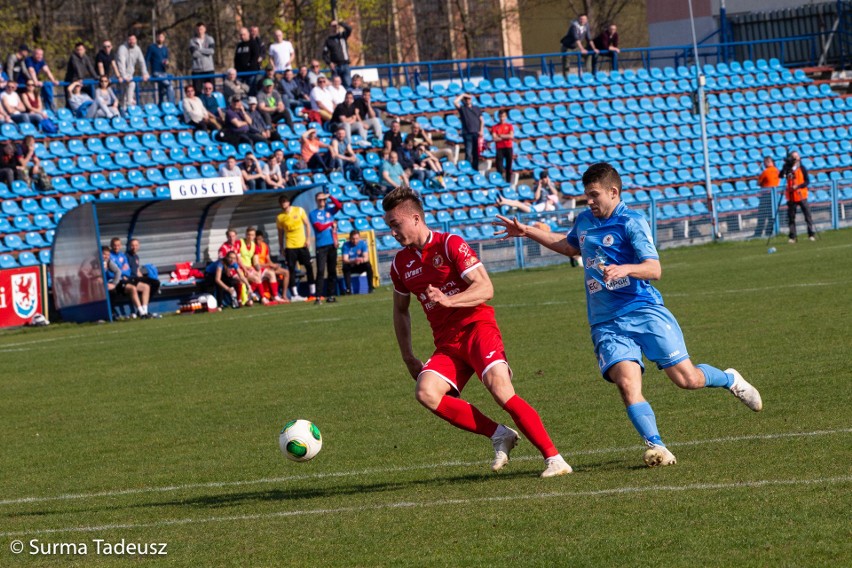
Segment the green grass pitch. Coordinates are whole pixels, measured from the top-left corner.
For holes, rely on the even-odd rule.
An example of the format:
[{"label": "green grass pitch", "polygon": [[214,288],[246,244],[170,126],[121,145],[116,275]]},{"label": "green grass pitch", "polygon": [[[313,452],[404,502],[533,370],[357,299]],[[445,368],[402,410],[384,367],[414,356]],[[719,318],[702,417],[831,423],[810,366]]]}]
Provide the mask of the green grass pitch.
[{"label": "green grass pitch", "polygon": [[[490,473],[490,441],[456,430],[417,405],[391,330],[391,289],[320,306],[303,304],[102,325],[61,325],[0,333],[3,368],[0,390],[0,565],[126,565],[135,561],[182,566],[836,566],[852,564],[849,512],[852,505],[850,365],[852,318],[852,230],[824,233],[817,242],[777,243],[778,253],[768,255],[764,241],[730,243],[662,251],[663,279],[656,284],[683,327],[692,360],[737,369],[762,391],[765,409],[757,415],[722,390],[681,391],[649,364],[644,393],[654,406],[662,434],[678,458],[677,466],[652,470],[641,466],[642,448],[614,388],[598,376],[586,321],[581,271],[563,266],[493,275],[496,308],[519,393],[536,407],[575,474],[542,481],[543,462],[528,441],[521,441],[504,473]],[[313,462],[288,462],[278,450],[277,433],[290,418],[309,418],[321,428],[325,446]],[[95,553],[95,538],[110,543],[168,543],[166,557],[145,559]],[[424,360],[431,352],[431,337],[419,307],[412,305],[415,348]],[[500,421],[509,420],[474,379],[463,395]],[[84,542],[88,554],[32,555],[31,540],[38,546]],[[10,551],[17,539],[26,547],[20,555]]]}]

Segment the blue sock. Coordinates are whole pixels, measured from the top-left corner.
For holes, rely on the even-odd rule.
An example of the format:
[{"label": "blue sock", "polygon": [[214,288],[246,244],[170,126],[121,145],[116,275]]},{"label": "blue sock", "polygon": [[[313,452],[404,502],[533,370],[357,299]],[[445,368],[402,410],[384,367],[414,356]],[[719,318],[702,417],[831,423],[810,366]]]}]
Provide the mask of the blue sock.
[{"label": "blue sock", "polygon": [[648,402],[642,402],[633,404],[627,407],[627,414],[635,428],[642,438],[648,442],[656,445],[665,446],[661,439],[657,428],[655,416],[653,410]]},{"label": "blue sock", "polygon": [[734,376],[710,365],[704,364],[700,364],[696,367],[704,373],[706,382],[704,387],[709,388],[715,388],[722,387],[728,389],[734,384]]}]

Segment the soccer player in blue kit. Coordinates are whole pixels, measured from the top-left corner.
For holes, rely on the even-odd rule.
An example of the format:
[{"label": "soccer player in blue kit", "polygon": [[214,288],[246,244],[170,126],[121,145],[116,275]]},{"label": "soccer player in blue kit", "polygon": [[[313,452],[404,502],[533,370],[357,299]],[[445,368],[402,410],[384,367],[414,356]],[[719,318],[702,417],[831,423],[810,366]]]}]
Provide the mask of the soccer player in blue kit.
[{"label": "soccer player in blue kit", "polygon": [[648,282],[661,278],[661,266],[648,224],[639,212],[631,211],[620,199],[622,184],[618,173],[609,163],[597,163],[588,168],[582,179],[589,209],[580,213],[568,235],[548,232],[499,215],[494,223],[502,238],[527,237],[554,251],[570,257],[581,254],[584,262],[588,318],[598,363],[603,377],[617,386],[627,409],[628,417],[648,447],[643,458],[649,467],[676,464],[676,459],[660,437],[652,408],[642,395],[643,354],[661,368],[674,384],[683,389],[725,388],[756,413],[763,408],[759,392],[734,369],[722,370],[706,364],[693,365],[689,357],[681,330],[675,318],[663,304],[662,295]]}]

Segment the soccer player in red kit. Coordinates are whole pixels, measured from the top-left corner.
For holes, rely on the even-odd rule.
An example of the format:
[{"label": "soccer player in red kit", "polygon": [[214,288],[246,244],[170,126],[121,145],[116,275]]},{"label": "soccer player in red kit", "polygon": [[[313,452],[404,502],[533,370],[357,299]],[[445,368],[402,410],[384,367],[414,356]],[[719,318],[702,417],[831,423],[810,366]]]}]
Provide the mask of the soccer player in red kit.
[{"label": "soccer player in red kit", "polygon": [[[394,237],[404,248],[397,253],[391,265],[391,276],[394,288],[394,328],[403,360],[416,383],[414,398],[432,412],[458,428],[491,438],[495,453],[491,470],[500,471],[509,460],[509,453],[518,441],[518,432],[492,420],[459,396],[470,376],[475,372],[498,404],[508,412],[519,429],[544,456],[546,467],[541,477],[552,477],[571,473],[571,469],[554,446],[537,412],[524,400],[515,394],[501,336],[491,307],[485,304],[493,296],[493,287],[485,268],[467,243],[459,236],[430,230],[425,223],[422,203],[418,195],[408,187],[399,187],[388,193],[383,200],[384,217]],[[419,300],[432,329],[436,350],[424,364],[413,352],[409,306],[412,295]]]}]

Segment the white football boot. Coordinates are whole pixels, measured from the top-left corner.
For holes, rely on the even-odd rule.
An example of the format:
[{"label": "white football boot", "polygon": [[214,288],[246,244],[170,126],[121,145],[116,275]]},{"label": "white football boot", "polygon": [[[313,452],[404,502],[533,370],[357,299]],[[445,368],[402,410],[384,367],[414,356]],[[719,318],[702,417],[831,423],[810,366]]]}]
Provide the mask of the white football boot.
[{"label": "white football boot", "polygon": [[495,451],[495,456],[491,467],[494,472],[500,471],[509,461],[509,455],[511,451],[517,444],[519,440],[519,436],[516,431],[501,424],[497,428],[491,439],[493,447]]},{"label": "white football boot", "polygon": [[542,473],[540,477],[545,478],[560,476],[572,473],[572,467],[559,455],[545,459],[546,468]]},{"label": "white football boot", "polygon": [[644,452],[643,459],[644,463],[649,467],[667,466],[676,464],[676,457],[664,446],[650,444],[648,449]]},{"label": "white football boot", "polygon": [[744,379],[740,373],[733,368],[725,369],[725,373],[731,373],[734,377],[734,382],[730,390],[735,396],[753,411],[757,412],[761,411],[763,406],[761,396],[758,390]]}]

